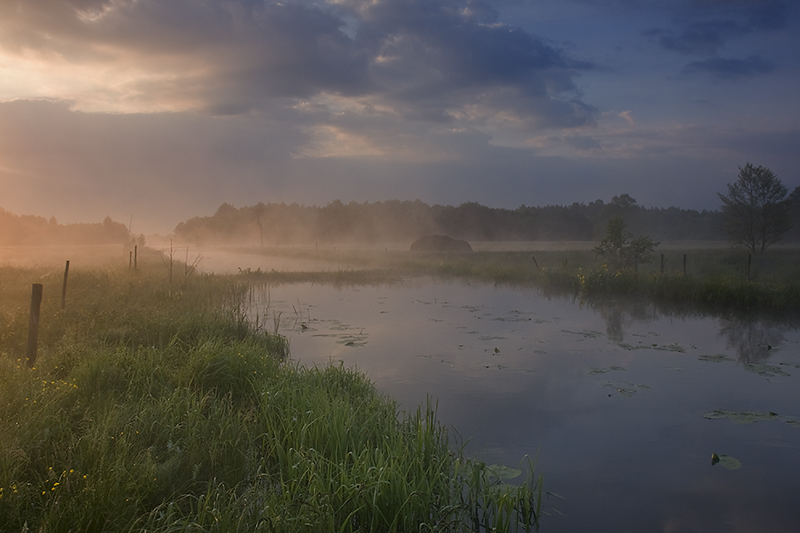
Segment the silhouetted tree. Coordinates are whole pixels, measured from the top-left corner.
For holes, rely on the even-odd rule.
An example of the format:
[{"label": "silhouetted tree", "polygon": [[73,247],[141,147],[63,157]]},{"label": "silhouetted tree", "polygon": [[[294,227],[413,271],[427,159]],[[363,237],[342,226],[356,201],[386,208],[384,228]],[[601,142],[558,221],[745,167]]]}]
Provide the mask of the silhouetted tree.
[{"label": "silhouetted tree", "polygon": [[724,219],[724,230],[732,243],[742,245],[754,252],[764,252],[768,246],[777,242],[792,227],[786,199],[788,191],[774,173],[762,166],[755,167],[748,162],[744,168],[740,167],[737,181],[728,185],[728,195],[718,194],[723,203],[721,208]]},{"label": "silhouetted tree", "polygon": [[609,220],[607,228],[607,235],[593,250],[597,255],[608,260],[611,267],[615,269],[623,269],[641,263],[649,262],[652,252],[660,243],[652,241],[649,237],[645,236],[633,239],[633,234],[626,230],[626,224],[623,218],[616,215]]}]

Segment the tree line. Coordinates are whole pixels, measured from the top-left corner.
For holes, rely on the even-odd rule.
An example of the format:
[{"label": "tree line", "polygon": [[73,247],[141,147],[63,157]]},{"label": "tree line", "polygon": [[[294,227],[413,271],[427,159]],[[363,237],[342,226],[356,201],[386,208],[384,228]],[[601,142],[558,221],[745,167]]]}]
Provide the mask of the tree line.
[{"label": "tree line", "polygon": [[393,200],[369,203],[352,202],[345,204],[338,200],[323,206],[306,206],[295,203],[265,203],[237,208],[224,202],[213,215],[192,218],[178,224],[174,231],[176,240],[198,244],[240,244],[253,245],[411,242],[425,235],[442,234],[468,241],[538,241],[582,241],[599,240],[606,232],[608,222],[615,217],[622,217],[637,235],[647,235],[658,240],[725,240],[722,213],[718,211],[641,207],[629,194],[620,194],[607,203],[603,201],[534,207],[523,205],[516,209],[492,208],[472,201],[458,206],[429,205],[419,200],[409,201]]},{"label": "tree line", "polygon": [[113,221],[110,217],[106,217],[102,223],[85,223],[59,224],[54,216],[49,219],[40,216],[30,215],[15,215],[0,208],[0,245],[5,246],[30,245],[52,245],[71,244],[75,245],[98,244],[118,244],[127,242],[129,233],[128,229],[124,224]]}]

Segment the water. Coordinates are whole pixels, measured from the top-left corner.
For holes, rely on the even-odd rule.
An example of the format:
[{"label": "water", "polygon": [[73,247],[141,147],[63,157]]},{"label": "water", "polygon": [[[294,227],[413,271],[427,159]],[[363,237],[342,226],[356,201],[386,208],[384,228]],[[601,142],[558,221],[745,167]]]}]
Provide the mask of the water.
[{"label": "water", "polygon": [[[800,531],[800,329],[794,324],[665,313],[646,303],[607,302],[593,306],[562,297],[545,298],[533,290],[418,279],[391,286],[336,288],[328,285],[296,284],[265,288],[256,307],[264,324],[289,336],[292,358],[307,366],[342,362],[365,371],[380,391],[398,400],[404,409],[414,409],[430,395],[438,400],[439,419],[467,440],[467,452],[490,462],[516,466],[527,455],[535,458],[547,491],[558,494],[545,500],[544,532],[601,531],[772,531]],[[734,471],[712,462],[712,454],[735,458],[742,466]],[[753,421],[742,412],[760,412],[761,420]]]}]

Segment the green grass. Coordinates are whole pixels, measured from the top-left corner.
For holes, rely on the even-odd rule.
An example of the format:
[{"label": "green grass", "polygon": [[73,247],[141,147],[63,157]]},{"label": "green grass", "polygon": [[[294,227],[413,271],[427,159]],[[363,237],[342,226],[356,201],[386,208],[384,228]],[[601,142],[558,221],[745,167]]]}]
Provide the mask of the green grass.
[{"label": "green grass", "polygon": [[[661,252],[657,249],[652,261],[619,272],[611,270],[589,250],[517,252],[432,253],[380,250],[352,250],[335,252],[328,250],[247,249],[251,253],[261,253],[265,255],[319,260],[321,265],[341,265],[335,270],[321,269],[311,272],[246,271],[245,278],[275,283],[305,281],[345,284],[388,282],[412,276],[431,276],[449,278],[466,278],[496,283],[535,286],[547,291],[573,293],[587,298],[626,295],[645,296],[661,302],[686,304],[709,308],[743,311],[752,310],[779,313],[800,311],[800,282],[796,275],[800,268],[800,247],[780,247],[752,256],[748,273],[748,254],[739,250],[724,248],[697,249],[666,246]],[[662,251],[664,258],[664,271],[660,271]],[[684,253],[686,257],[686,269],[684,274]]]},{"label": "green grass", "polygon": [[[506,531],[538,529],[542,489],[530,465],[523,484],[499,484],[486,464],[465,457],[436,418],[434,405],[399,413],[397,403],[379,394],[365,375],[345,367],[305,368],[288,361],[286,339],[260,330],[246,319],[248,286],[232,276],[193,276],[180,283],[168,284],[163,267],[134,276],[126,271],[71,272],[66,310],[61,310],[61,273],[0,267],[0,532],[37,531],[249,531]],[[34,368],[27,368],[24,353],[32,282],[44,284],[39,351]]]}]

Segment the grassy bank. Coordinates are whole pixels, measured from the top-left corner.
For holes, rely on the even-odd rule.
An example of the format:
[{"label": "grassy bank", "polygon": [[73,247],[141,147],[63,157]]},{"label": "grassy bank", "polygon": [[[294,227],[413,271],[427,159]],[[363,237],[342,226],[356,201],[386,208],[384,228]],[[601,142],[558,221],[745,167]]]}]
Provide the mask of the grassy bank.
[{"label": "grassy bank", "polygon": [[[768,311],[780,313],[800,311],[800,281],[795,274],[800,268],[800,247],[775,248],[749,258],[745,252],[720,247],[706,248],[665,246],[663,250],[664,267],[662,272],[662,252],[657,251],[652,261],[621,272],[609,270],[590,250],[517,252],[477,252],[469,254],[443,253],[415,253],[393,250],[350,250],[344,251],[297,249],[248,249],[250,253],[263,253],[264,269],[244,272],[251,278],[271,282],[315,281],[337,283],[388,282],[408,276],[426,275],[475,279],[490,282],[537,286],[546,290],[567,291],[585,297],[602,297],[610,295],[640,295],[660,301],[730,309]],[[305,260],[315,259],[325,266],[314,272],[281,272],[269,270],[270,257],[293,257]]]},{"label": "grassy bank", "polygon": [[[62,311],[60,272],[2,267],[0,277],[0,531],[458,531],[535,529],[540,511],[540,486],[529,467],[525,484],[499,484],[500,470],[464,457],[437,420],[432,406],[401,414],[392,400],[379,395],[366,376],[345,367],[303,368],[287,360],[286,339],[256,329],[246,320],[245,287],[230,276],[195,276],[170,285],[163,268],[133,276],[127,269],[70,272],[67,307]],[[33,369],[25,361],[31,282],[44,284],[38,356]]]}]

